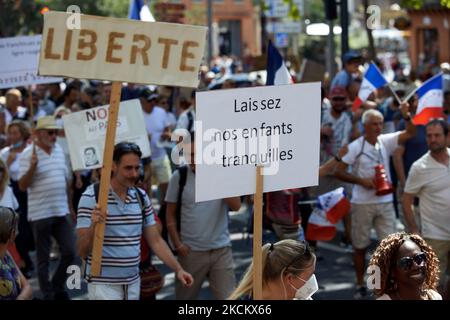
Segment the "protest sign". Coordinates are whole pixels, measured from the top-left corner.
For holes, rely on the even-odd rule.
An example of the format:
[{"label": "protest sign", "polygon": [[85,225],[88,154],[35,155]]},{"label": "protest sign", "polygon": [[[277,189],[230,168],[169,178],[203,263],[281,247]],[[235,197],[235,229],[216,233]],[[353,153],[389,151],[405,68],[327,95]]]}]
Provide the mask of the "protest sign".
[{"label": "protest sign", "polygon": [[[39,68],[39,75],[62,75],[76,78],[97,79],[113,81],[111,90],[110,105],[104,148],[103,163],[100,185],[98,205],[102,214],[106,215],[107,201],[112,165],[112,160],[121,92],[121,85],[123,81],[134,83],[197,87],[198,83],[198,72],[204,49],[207,28],[203,27],[166,23],[146,22],[121,19],[81,15],[78,29],[67,29],[67,22],[71,14],[50,11],[44,15],[44,27]],[[105,228],[105,223],[98,223],[95,227],[95,232],[92,253],[92,261],[91,276],[99,276],[101,272],[101,261]]]},{"label": "protest sign", "polygon": [[23,36],[0,39],[0,89],[5,88],[11,88],[21,86],[26,86],[34,84],[41,84],[57,82],[62,82],[61,78],[37,76],[41,39],[41,35],[36,35],[34,36]]},{"label": "protest sign", "polygon": [[[266,192],[317,185],[318,181],[320,134],[320,120],[321,100],[320,83],[307,83],[301,84],[223,90],[197,93],[195,151],[196,149],[196,202],[256,193],[256,165],[263,165],[264,183],[263,191]],[[216,181],[213,189],[210,185],[210,181]]]},{"label": "protest sign", "polygon": [[60,75],[78,78],[95,79],[130,82],[134,83],[192,87],[197,87],[199,81],[198,72],[204,51],[207,27],[157,22],[145,22],[123,19],[98,17],[87,15],[80,15],[80,29],[68,29],[65,24],[69,14],[62,12],[49,12],[44,15],[44,27],[39,68],[39,75]]},{"label": "protest sign", "polygon": [[[73,170],[91,169],[100,168],[103,163],[103,158],[105,138],[107,126],[109,105],[107,105],[81,111],[63,116],[65,134],[67,138]],[[120,103],[116,133],[115,144],[124,141],[136,143],[141,148],[143,158],[150,156],[150,146],[139,100],[135,99]]]}]

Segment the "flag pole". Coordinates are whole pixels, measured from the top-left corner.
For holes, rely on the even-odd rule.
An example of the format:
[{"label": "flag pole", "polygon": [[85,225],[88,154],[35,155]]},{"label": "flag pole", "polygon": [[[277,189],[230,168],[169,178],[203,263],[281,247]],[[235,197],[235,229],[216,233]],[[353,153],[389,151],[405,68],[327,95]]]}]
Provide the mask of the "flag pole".
[{"label": "flag pole", "polygon": [[[387,82],[387,79],[386,82],[387,83],[389,88],[394,96],[398,103],[401,104],[402,102],[398,95],[396,93],[393,89],[390,83]],[[381,76],[382,74],[384,78],[384,76],[383,74],[376,64],[372,59],[371,62],[380,74]]]},{"label": "flag pole", "polygon": [[439,76],[443,75],[443,72],[441,72],[437,74],[423,83],[418,87],[413,90],[404,100],[405,102],[409,100],[418,90],[419,89],[423,86],[428,82],[433,80],[435,78]]}]

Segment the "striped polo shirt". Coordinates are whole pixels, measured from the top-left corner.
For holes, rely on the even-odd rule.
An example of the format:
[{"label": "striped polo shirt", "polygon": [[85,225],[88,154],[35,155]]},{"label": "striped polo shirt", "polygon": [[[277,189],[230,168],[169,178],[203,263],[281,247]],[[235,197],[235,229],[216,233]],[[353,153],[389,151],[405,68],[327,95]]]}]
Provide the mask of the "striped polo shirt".
[{"label": "striped polo shirt", "polygon": [[[101,273],[99,277],[90,277],[91,255],[88,255],[85,274],[87,280],[92,283],[103,284],[115,284],[120,285],[134,283],[139,277],[140,249],[140,241],[142,233],[142,226],[143,218],[141,208],[139,204],[135,188],[129,188],[127,194],[126,200],[124,202],[111,188],[108,196],[108,213],[105,230],[103,248]],[[93,184],[86,189],[81,198],[78,206],[77,225],[77,229],[90,227],[92,222],[91,217],[92,210],[96,204]],[[148,197],[142,189],[140,191],[144,197],[144,208],[145,216],[144,227],[155,225],[154,210]]]},{"label": "striped polo shirt", "polygon": [[[35,221],[47,218],[63,216],[69,214],[67,191],[67,180],[69,176],[69,172],[66,166],[65,156],[61,147],[56,143],[49,155],[36,144],[36,152],[38,159],[37,167],[31,182],[28,188],[28,221]],[[33,145],[29,145],[21,154],[19,160],[19,179],[26,174],[30,167],[30,161],[33,150]]]}]

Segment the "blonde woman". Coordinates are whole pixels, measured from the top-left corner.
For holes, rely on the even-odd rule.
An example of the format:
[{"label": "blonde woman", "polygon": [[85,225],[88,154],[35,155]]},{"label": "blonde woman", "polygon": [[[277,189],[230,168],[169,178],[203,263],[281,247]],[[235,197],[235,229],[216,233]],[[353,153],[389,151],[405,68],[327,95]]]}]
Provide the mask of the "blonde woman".
[{"label": "blonde woman", "polygon": [[[294,240],[288,239],[270,244],[265,244],[262,249],[263,280],[262,295],[262,300],[290,300],[294,299],[307,300],[318,290],[318,285],[314,274],[316,263],[316,256],[305,242],[301,242]],[[229,297],[230,300],[253,300],[253,261],[245,273],[240,283],[233,293]]]}]

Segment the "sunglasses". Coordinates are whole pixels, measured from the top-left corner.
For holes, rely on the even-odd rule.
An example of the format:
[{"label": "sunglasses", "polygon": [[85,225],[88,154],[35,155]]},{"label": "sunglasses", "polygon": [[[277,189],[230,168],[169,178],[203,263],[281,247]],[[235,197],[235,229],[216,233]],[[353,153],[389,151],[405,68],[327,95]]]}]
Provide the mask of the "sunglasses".
[{"label": "sunglasses", "polygon": [[56,135],[57,134],[57,130],[46,130],[46,131],[49,136]]},{"label": "sunglasses", "polygon": [[344,101],[347,99],[344,97],[333,97],[332,100],[335,101]]},{"label": "sunglasses", "polygon": [[308,243],[305,241],[301,241],[302,245],[303,244],[302,248],[299,252],[286,267],[285,270],[287,270],[293,265],[300,259],[304,256],[311,256],[311,252]]},{"label": "sunglasses", "polygon": [[399,259],[397,263],[397,266],[402,269],[406,271],[411,269],[413,263],[413,261],[416,265],[421,266],[425,263],[426,263],[426,254],[422,252],[423,253],[419,253],[412,257],[404,257]]}]

